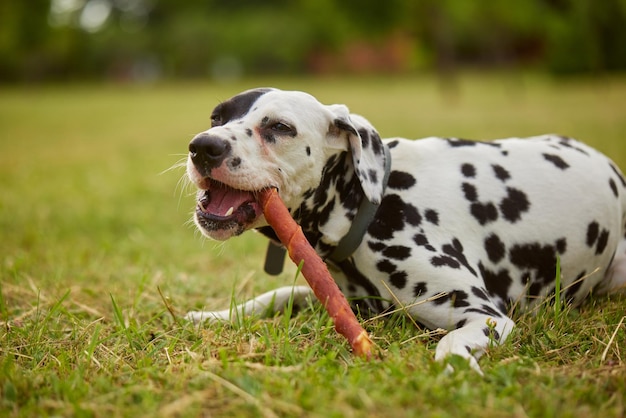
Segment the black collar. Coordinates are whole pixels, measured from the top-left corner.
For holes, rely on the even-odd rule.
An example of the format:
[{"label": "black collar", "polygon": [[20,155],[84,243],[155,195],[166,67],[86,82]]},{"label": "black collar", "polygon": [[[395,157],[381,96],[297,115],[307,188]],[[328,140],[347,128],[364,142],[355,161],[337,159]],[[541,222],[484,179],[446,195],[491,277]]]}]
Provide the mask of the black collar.
[{"label": "black collar", "polygon": [[[342,238],[333,252],[327,259],[337,264],[349,257],[358,247],[361,243],[364,236],[378,209],[379,204],[375,204],[370,201],[364,196],[349,229],[348,233]],[[268,274],[277,275],[282,272],[286,250],[284,246],[276,244],[274,241],[270,241],[266,255],[264,269]],[[385,169],[383,181],[383,194],[387,185],[391,167],[391,156],[387,146],[383,145],[385,160]]]}]

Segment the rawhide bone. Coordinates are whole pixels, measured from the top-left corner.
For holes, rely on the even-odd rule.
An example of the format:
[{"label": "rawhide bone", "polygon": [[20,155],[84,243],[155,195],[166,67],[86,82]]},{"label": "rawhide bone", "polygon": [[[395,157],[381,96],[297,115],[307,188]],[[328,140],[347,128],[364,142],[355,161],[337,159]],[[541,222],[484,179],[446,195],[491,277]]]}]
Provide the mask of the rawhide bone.
[{"label": "rawhide bone", "polygon": [[266,220],[274,230],[281,242],[285,246],[292,261],[297,265],[303,262],[301,271],[317,298],[323,305],[333,320],[336,331],[345,337],[348,341],[356,355],[368,358],[372,356],[372,342],[367,333],[360,325],[345,297],[330,274],[326,265],[311,246],[305,237],[300,226],[294,221],[285,205],[274,188],[269,188],[260,192],[259,200]]}]

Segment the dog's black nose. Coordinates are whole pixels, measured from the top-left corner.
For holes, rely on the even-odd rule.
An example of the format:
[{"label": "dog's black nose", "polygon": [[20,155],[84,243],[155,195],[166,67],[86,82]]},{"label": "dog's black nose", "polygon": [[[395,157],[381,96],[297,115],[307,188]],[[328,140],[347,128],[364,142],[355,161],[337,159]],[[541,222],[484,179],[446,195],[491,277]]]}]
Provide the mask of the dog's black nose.
[{"label": "dog's black nose", "polygon": [[[231,152],[231,145],[226,141],[216,136],[205,133],[202,133],[193,138],[189,145],[190,156],[197,169],[202,170],[209,170],[219,166],[223,161]],[[208,172],[201,174],[208,174]]]}]

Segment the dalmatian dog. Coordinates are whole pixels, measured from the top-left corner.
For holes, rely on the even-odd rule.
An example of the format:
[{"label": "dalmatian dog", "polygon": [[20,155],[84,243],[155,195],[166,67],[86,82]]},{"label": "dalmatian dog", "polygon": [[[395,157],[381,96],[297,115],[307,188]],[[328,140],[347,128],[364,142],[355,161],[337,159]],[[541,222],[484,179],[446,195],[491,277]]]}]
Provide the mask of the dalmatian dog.
[{"label": "dalmatian dog", "polygon": [[[502,342],[515,326],[510,313],[555,295],[557,261],[561,267],[561,299],[577,305],[590,293],[599,294],[626,286],[626,181],[617,166],[603,154],[573,139],[552,135],[481,142],[453,138],[383,139],[365,118],[350,113],[345,105],[324,105],[306,93],[265,88],[246,91],[216,106],[211,116],[211,128],[194,136],[189,146],[187,176],[198,187],[195,222],[204,235],[220,241],[253,229],[278,242],[275,233],[265,220],[255,192],[274,186],[315,250],[326,261],[340,289],[362,316],[400,308],[425,327],[449,330],[436,347],[435,358],[441,360],[450,355],[463,356],[479,371],[477,360],[491,344]],[[260,314],[269,306],[279,310],[291,297],[297,304],[312,295],[308,286],[284,287],[262,295],[237,307],[237,314]],[[236,313],[229,309],[221,311],[194,311],[187,314],[189,321],[228,320]]]}]

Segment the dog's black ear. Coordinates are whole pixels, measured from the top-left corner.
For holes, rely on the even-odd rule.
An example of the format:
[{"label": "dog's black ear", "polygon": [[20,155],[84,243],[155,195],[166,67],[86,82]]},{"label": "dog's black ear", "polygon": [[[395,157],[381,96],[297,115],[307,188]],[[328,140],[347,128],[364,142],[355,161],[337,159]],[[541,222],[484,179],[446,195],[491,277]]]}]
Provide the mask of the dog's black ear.
[{"label": "dog's black ear", "polygon": [[375,204],[379,204],[384,190],[385,160],[384,146],[378,133],[369,121],[362,116],[351,114],[345,105],[331,105],[330,107],[334,117],[333,124],[334,130],[347,135],[353,163],[356,174],[369,201]]}]

